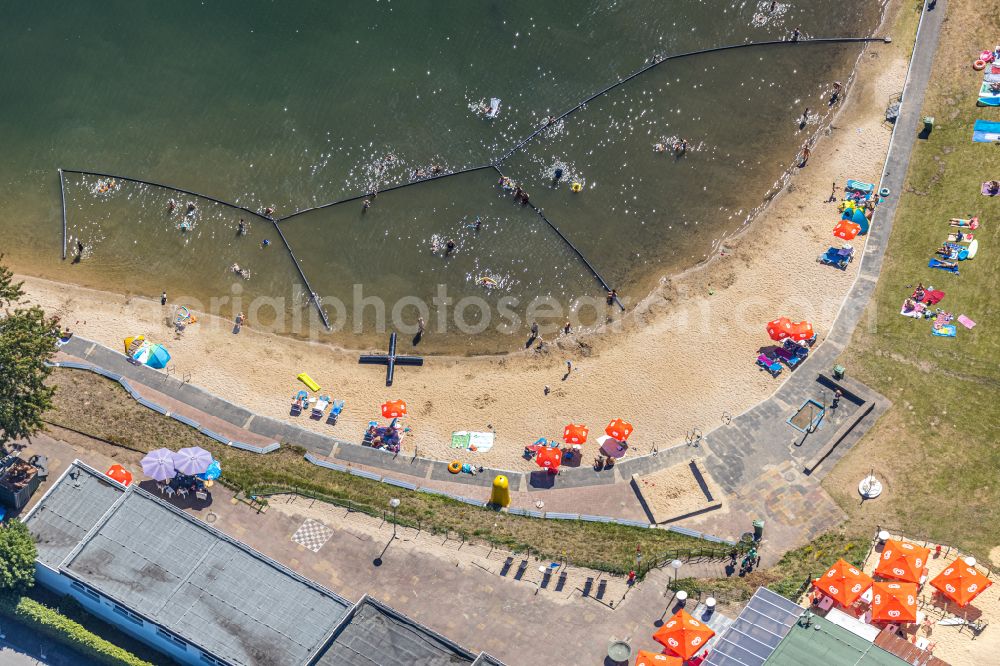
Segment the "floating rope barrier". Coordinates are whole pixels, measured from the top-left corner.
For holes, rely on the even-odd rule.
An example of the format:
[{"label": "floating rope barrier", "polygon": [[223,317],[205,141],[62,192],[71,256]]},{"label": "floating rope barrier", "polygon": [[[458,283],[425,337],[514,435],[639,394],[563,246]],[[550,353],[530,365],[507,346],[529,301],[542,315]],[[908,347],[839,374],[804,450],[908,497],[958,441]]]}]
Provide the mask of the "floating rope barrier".
[{"label": "floating rope barrier", "polygon": [[[73,173],[114,179],[176,191],[187,195],[204,199],[224,206],[243,211],[249,214],[268,221],[275,221],[272,217],[258,211],[253,210],[241,205],[230,202],[211,196],[174,186],[137,178],[105,173],[72,169],[60,169],[60,173]],[[65,203],[65,194],[63,193],[64,205]]]},{"label": "floating rope barrier", "polygon": [[494,163],[465,168],[460,170],[431,176],[388,187],[384,189],[350,196],[336,201],[295,211],[285,216],[276,218],[275,222],[284,222],[292,218],[311,212],[336,206],[341,204],[359,200],[379,194],[401,189],[412,186],[463,174],[494,168]]},{"label": "floating rope barrier", "polygon": [[[347,197],[339,200],[298,210],[278,218],[211,196],[178,187],[142,179],[98,172],[72,169],[59,169],[63,224],[63,260],[67,253],[66,198],[64,184],[64,172],[109,178],[176,191],[238,210],[271,222],[277,231],[326,327],[330,329],[329,320],[280,227],[280,223],[305,214],[374,196],[380,192],[388,192],[480,170],[493,169],[503,177],[499,166],[554,124],[582,109],[591,102],[658,66],[670,61],[713,53],[740,49],[773,46],[890,42],[889,37],[831,37],[792,40],[777,40],[727,45],[657,57],[637,70],[587,97],[548,123],[534,130],[497,159],[490,163],[432,176],[392,186],[380,191],[372,191]],[[528,201],[527,203],[537,214],[576,255],[609,294],[616,293],[587,258],[536,205]],[[624,311],[624,306],[616,294],[613,301]]]},{"label": "floating rope barrier", "polygon": [[64,174],[62,169],[58,170],[59,176],[61,197],[62,219],[62,258],[64,261],[67,257],[67,245],[68,237],[65,189]]}]

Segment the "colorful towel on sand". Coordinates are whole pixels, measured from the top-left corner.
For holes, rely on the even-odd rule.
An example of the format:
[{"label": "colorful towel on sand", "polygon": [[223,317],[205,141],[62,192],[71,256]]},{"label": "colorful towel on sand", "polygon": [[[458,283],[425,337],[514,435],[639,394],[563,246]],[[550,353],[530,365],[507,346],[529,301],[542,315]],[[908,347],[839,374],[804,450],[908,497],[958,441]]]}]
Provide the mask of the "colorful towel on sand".
[{"label": "colorful towel on sand", "polygon": [[461,431],[453,433],[452,438],[451,448],[459,448],[481,452],[486,452],[490,450],[494,443],[495,433],[491,432],[479,432]]},{"label": "colorful towel on sand", "polygon": [[975,322],[966,316],[967,315],[961,314],[956,320],[968,329],[972,329],[976,324]]},{"label": "colorful towel on sand", "polygon": [[982,182],[981,192],[983,195],[993,197],[991,196],[996,196],[1000,194],[1000,190],[994,191],[990,190],[990,182]]},{"label": "colorful towel on sand", "polygon": [[956,337],[956,327],[953,325],[946,325],[938,328],[932,328],[932,334],[939,337]]},{"label": "colorful towel on sand", "polygon": [[977,103],[978,106],[982,106],[991,107],[1000,106],[1000,92],[995,92],[991,89],[992,83],[984,82],[981,86]]}]

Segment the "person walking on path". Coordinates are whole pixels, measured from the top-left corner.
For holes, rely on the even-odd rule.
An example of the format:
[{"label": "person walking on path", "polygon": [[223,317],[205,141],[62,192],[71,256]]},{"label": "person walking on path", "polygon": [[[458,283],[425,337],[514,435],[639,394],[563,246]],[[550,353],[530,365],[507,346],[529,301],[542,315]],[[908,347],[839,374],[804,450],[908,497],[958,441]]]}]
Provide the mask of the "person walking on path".
[{"label": "person walking on path", "polygon": [[167,302],[167,294],[165,290],[161,292],[161,306],[165,306]]}]

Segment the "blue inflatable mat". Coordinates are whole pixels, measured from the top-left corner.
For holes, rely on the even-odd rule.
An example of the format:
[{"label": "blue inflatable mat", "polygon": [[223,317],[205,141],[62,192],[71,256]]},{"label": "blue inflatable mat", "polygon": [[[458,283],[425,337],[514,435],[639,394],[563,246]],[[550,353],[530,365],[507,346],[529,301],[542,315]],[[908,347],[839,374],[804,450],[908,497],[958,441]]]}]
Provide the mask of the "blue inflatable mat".
[{"label": "blue inflatable mat", "polygon": [[872,193],[875,189],[875,185],[870,183],[866,183],[852,179],[848,179],[845,189],[859,191],[867,193]]},{"label": "blue inflatable mat", "polygon": [[973,142],[983,142],[992,143],[1000,140],[1000,122],[981,120],[975,120],[974,127]]},{"label": "blue inflatable mat", "polygon": [[950,325],[945,325],[938,328],[932,328],[932,334],[939,337],[956,337],[956,326],[948,324]]}]

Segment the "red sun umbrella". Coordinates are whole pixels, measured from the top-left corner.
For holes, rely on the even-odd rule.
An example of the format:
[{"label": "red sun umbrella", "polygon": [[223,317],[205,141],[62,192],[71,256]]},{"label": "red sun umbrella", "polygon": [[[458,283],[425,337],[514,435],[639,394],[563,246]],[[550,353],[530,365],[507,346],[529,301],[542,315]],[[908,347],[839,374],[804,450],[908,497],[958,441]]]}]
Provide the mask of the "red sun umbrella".
[{"label": "red sun umbrella", "polygon": [[404,416],[407,414],[407,406],[404,400],[394,400],[385,402],[381,406],[381,411],[384,418],[396,418]]},{"label": "red sun umbrella", "polygon": [[773,341],[780,341],[791,337],[793,332],[793,326],[791,321],[786,317],[781,317],[771,321],[766,326],[766,330]]},{"label": "red sun umbrella", "polygon": [[874,573],[880,576],[915,583],[919,582],[929,557],[930,552],[927,548],[908,542],[888,539],[885,543]]},{"label": "red sun umbrella", "polygon": [[975,567],[975,560],[971,558],[967,561],[959,557],[929,583],[950,599],[963,607],[969,603],[979,594],[993,583]]},{"label": "red sun umbrella", "polygon": [[633,431],[633,427],[631,423],[626,422],[619,418],[616,418],[610,422],[605,431],[608,436],[619,441],[627,441],[628,438]]},{"label": "red sun umbrella", "polygon": [[660,653],[655,653],[639,649],[635,663],[635,666],[683,666],[683,660],[677,657]]},{"label": "red sun umbrella", "polygon": [[118,464],[115,464],[110,467],[107,473],[107,476],[124,485],[127,486],[132,482],[133,478],[132,474],[127,470]]},{"label": "red sun umbrella", "polygon": [[793,322],[791,326],[790,338],[797,341],[802,340],[807,340],[813,337],[815,333],[812,325],[809,321]]},{"label": "red sun umbrella", "polygon": [[860,232],[862,227],[858,224],[847,220],[841,220],[835,227],[833,231],[833,236],[846,240],[853,240]]},{"label": "red sun umbrella", "polygon": [[565,427],[563,435],[564,442],[568,444],[582,444],[586,442],[590,430],[584,425],[570,424]]},{"label": "red sun umbrella", "polygon": [[813,586],[845,607],[855,602],[872,584],[872,578],[841,558],[821,577],[813,581]]},{"label": "red sun umbrella", "polygon": [[715,633],[711,628],[694,618],[682,608],[654,634],[653,639],[665,646],[670,651],[685,660],[689,659],[699,651]]},{"label": "red sun umbrella", "polygon": [[872,587],[872,621],[879,622],[909,623],[916,622],[917,602],[917,583],[894,582],[875,582]]},{"label": "red sun umbrella", "polygon": [[553,472],[557,471],[562,461],[562,453],[558,448],[552,447],[540,447],[537,452],[535,460],[538,465]]}]

